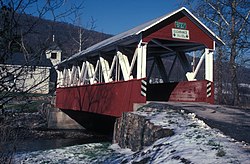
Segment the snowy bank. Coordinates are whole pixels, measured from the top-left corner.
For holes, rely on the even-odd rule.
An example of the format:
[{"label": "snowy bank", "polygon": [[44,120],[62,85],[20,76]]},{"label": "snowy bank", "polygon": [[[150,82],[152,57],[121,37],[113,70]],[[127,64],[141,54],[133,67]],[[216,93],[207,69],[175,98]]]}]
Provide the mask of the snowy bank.
[{"label": "snowy bank", "polygon": [[202,121],[195,117],[195,114],[191,113],[184,113],[184,111],[180,109],[172,109],[168,106],[163,104],[149,104],[140,108],[139,108],[137,112],[132,112],[136,115],[144,116],[152,123],[166,129],[171,129],[174,131],[174,135],[157,140],[154,144],[148,147],[144,147],[141,151],[135,152],[129,155],[125,155],[125,157],[119,158],[113,161],[113,163],[135,163],[139,162],[146,163],[249,163],[250,156],[249,152],[244,151],[243,147],[247,145],[237,142],[231,138],[224,135],[217,129],[212,129]]}]

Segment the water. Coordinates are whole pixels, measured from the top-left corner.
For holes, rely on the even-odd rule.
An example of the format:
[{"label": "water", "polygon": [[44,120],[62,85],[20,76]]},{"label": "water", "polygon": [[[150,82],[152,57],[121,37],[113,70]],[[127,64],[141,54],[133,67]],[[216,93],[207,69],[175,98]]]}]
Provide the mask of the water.
[{"label": "water", "polygon": [[43,150],[36,151],[30,152],[20,152],[15,154],[14,159],[14,163],[34,163],[38,164],[47,163],[102,163],[106,164],[113,163],[117,158],[121,157],[121,155],[110,148],[111,143],[109,142],[102,142],[98,143],[92,143],[77,145],[64,147],[55,149]]},{"label": "water", "polygon": [[[8,153],[13,152],[13,148],[16,150],[11,161],[13,163],[18,163],[16,164],[25,163],[110,163],[111,157],[119,155],[115,151],[110,148],[111,142],[107,136],[92,136],[88,137],[79,139],[56,138],[46,139],[32,139],[20,140],[13,143],[11,142],[5,143],[3,146],[4,154],[8,156]],[[1,152],[0,155],[0,161],[5,161],[1,157]]]},{"label": "water", "polygon": [[34,140],[26,140],[19,142],[17,146],[16,147],[16,153],[20,153],[36,151],[41,150],[47,150],[61,148],[76,145],[84,144],[94,142],[96,141],[92,139],[36,139]]}]

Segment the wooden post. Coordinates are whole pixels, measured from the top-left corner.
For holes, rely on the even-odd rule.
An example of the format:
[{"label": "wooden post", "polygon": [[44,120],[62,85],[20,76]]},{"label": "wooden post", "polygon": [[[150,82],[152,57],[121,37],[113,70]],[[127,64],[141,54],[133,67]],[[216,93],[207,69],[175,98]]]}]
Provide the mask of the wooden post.
[{"label": "wooden post", "polygon": [[213,51],[208,49],[205,49],[205,79],[209,81],[213,82]]},{"label": "wooden post", "polygon": [[137,49],[138,47],[137,63],[137,79],[145,78],[146,76],[146,65],[147,49],[147,44],[145,43],[140,42],[140,44],[139,42]]}]

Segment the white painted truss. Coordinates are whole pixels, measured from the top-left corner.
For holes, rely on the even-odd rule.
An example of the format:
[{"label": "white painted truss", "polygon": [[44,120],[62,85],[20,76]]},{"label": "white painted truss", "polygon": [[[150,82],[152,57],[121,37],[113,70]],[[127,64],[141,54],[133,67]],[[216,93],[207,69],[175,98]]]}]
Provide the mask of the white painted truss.
[{"label": "white painted truss", "polygon": [[[117,48],[116,55],[113,56],[112,62],[105,59],[105,55],[100,54],[99,57],[95,63],[87,60],[83,61],[81,65],[74,65],[70,67],[66,67],[62,70],[57,70],[58,76],[58,87],[80,86],[80,85],[100,83],[108,83],[114,81],[120,81],[122,80],[127,81],[135,78],[141,79],[146,77],[146,66],[147,44],[143,43],[139,43],[137,47],[134,52],[131,62],[130,63],[128,55],[120,48]],[[137,67],[134,66],[137,60]],[[133,72],[136,72],[136,75],[133,75]]]},{"label": "white painted truss", "polygon": [[205,48],[204,51],[204,53],[202,54],[198,63],[194,70],[192,70],[191,65],[187,58],[185,53],[183,52],[175,52],[174,56],[176,56],[173,59],[172,64],[169,68],[169,70],[167,71],[164,64],[162,60],[163,57],[159,56],[155,56],[152,58],[153,62],[150,68],[149,73],[147,76],[147,79],[151,80],[152,73],[155,66],[156,66],[160,75],[160,78],[163,83],[165,83],[169,82],[169,79],[173,73],[173,69],[176,63],[177,59],[178,59],[181,64],[183,71],[184,69],[185,75],[188,81],[196,81],[196,79],[198,72],[202,70],[201,67],[202,63],[206,62],[205,63],[205,73],[204,71],[205,76],[204,79],[209,81],[213,82],[213,56],[214,50],[209,49]]},{"label": "white painted truss", "polygon": [[194,71],[192,72],[188,72],[187,71],[186,76],[188,80],[188,81],[192,81],[196,80],[196,78],[197,74],[200,69],[202,64],[204,61],[205,59],[205,80],[207,80],[213,82],[213,58],[214,50],[211,50],[206,48],[199,61]]},{"label": "white painted truss", "polygon": [[[184,52],[176,52],[176,56],[173,61],[172,65],[167,73],[165,68],[161,56],[154,56],[154,61],[149,72],[149,75],[146,75],[146,68],[147,44],[138,44],[138,45],[133,54],[133,58],[129,62],[129,58],[122,49],[117,48],[116,56],[115,54],[112,60],[108,61],[104,56],[100,55],[96,62],[94,64],[87,60],[83,61],[81,65],[74,65],[70,68],[65,68],[61,71],[57,70],[58,76],[58,87],[81,86],[79,85],[102,83],[107,83],[115,81],[127,81],[133,79],[141,79],[147,77],[149,80],[153,69],[152,68],[156,65],[159,71],[161,76],[164,83],[169,82],[169,78],[172,74],[173,68],[176,62],[176,59],[179,59],[184,71],[186,72],[186,78],[190,81],[195,81],[197,75],[201,68],[202,63],[205,62],[205,79],[209,81],[213,82],[213,55],[214,51],[206,48],[201,56],[199,61],[197,65],[193,71],[191,68],[191,66],[186,57]],[[135,65],[136,61],[137,63],[136,68]]]}]

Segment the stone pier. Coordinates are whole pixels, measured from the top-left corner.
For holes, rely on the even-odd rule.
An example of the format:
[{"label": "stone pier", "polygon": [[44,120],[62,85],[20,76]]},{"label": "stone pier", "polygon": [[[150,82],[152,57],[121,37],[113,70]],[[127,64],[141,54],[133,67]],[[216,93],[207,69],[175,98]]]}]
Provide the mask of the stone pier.
[{"label": "stone pier", "polygon": [[48,128],[51,129],[85,129],[80,125],[76,122],[76,121],[72,119],[67,115],[60,110],[61,109],[56,108],[52,108],[47,112]]}]

